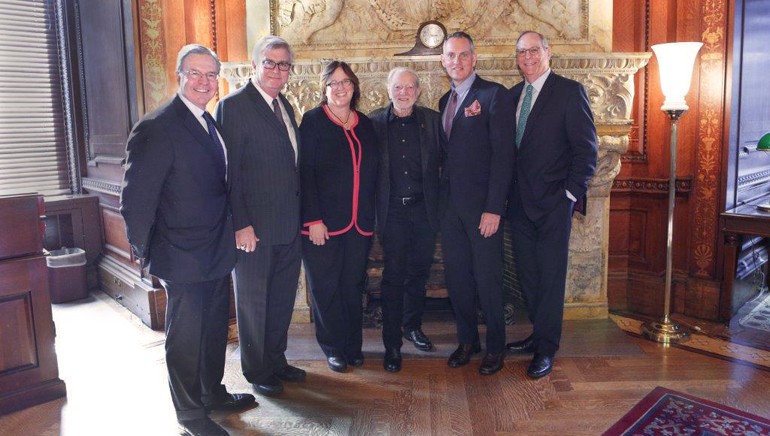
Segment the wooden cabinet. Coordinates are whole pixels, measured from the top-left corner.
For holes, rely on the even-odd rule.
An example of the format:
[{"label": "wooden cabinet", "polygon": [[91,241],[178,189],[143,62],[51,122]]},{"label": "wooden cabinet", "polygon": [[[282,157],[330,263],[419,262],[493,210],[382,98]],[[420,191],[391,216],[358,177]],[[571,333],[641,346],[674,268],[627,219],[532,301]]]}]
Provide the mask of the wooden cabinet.
[{"label": "wooden cabinet", "polygon": [[58,367],[54,343],[55,336],[51,310],[46,261],[43,255],[43,232],[40,218],[44,209],[42,196],[30,195],[26,196],[0,197],[0,414],[20,409],[67,395],[65,385],[58,377]]}]

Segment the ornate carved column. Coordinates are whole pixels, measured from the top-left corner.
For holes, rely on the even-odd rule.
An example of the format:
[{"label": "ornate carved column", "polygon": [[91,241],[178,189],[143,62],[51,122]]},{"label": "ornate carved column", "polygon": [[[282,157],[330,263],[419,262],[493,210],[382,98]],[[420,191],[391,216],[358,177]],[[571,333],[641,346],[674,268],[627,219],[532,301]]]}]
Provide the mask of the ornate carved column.
[{"label": "ornate carved column", "polygon": [[[574,216],[570,250],[570,261],[567,281],[565,318],[605,318],[608,312],[607,293],[607,270],[609,227],[609,198],[612,184],[620,169],[620,158],[628,147],[631,109],[634,96],[633,79],[636,72],[647,64],[650,53],[578,53],[554,56],[551,64],[554,72],[582,82],[587,88],[599,135],[599,157],[596,174],[589,184],[587,216]],[[361,81],[362,96],[360,109],[365,113],[388,103],[386,80],[389,70],[396,66],[409,66],[419,73],[423,92],[419,104],[436,109],[440,97],[450,86],[437,56],[422,57],[346,58]],[[317,105],[320,100],[319,76],[323,61],[297,60],[285,93],[298,116]],[[514,60],[511,56],[479,55],[476,72],[481,76],[510,86],[521,80]],[[250,64],[244,63],[224,63],[223,72],[232,90],[242,86],[252,74]],[[294,320],[304,319],[308,313],[306,287],[300,286]]]}]

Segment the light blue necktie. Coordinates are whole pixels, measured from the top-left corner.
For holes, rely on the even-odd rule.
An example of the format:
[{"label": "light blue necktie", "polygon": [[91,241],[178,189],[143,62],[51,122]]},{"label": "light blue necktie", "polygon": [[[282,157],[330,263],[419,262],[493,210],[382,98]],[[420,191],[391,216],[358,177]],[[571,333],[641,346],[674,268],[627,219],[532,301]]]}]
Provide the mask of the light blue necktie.
[{"label": "light blue necktie", "polygon": [[521,141],[525,128],[528,116],[529,116],[531,108],[532,95],[534,87],[529,83],[526,88],[526,93],[522,105],[517,125],[516,142],[517,148],[520,147]]}]

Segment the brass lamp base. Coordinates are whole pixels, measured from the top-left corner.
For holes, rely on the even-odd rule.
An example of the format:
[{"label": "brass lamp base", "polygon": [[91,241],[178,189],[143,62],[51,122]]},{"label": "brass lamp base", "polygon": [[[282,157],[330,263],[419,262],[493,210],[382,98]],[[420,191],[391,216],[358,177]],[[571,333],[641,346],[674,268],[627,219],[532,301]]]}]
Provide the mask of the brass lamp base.
[{"label": "brass lamp base", "polygon": [[689,330],[667,319],[660,321],[649,321],[643,324],[641,328],[641,332],[644,337],[651,340],[668,345],[674,343],[685,342],[690,338],[690,334]]}]

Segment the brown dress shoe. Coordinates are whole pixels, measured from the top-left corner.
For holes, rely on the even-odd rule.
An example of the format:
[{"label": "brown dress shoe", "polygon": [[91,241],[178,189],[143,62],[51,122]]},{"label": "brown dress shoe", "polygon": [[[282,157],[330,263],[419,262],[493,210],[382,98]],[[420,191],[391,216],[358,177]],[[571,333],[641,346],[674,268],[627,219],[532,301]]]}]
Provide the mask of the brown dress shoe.
[{"label": "brown dress shoe", "polygon": [[448,366],[455,368],[462,366],[469,363],[471,356],[481,351],[479,342],[471,344],[465,344],[461,343],[458,347],[450,356],[448,360]]},{"label": "brown dress shoe", "polygon": [[504,358],[505,352],[495,354],[491,353],[486,353],[479,368],[480,374],[485,375],[491,375],[497,372],[503,368]]}]

